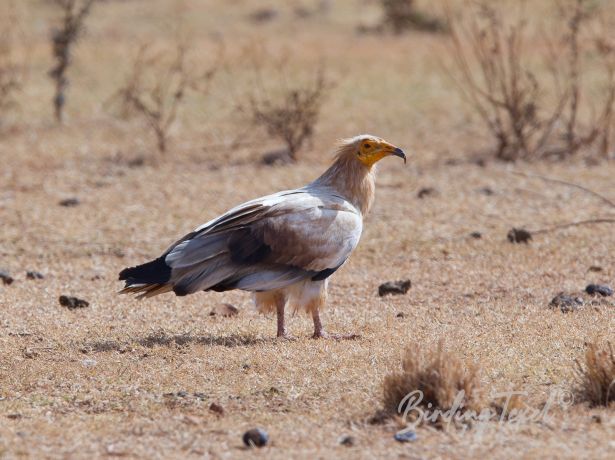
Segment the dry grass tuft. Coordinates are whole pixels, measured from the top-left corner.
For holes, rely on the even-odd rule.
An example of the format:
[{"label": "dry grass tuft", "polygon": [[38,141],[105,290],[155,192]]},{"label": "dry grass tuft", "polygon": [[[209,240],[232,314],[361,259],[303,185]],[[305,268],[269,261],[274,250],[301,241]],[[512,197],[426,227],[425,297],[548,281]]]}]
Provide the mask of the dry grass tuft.
[{"label": "dry grass tuft", "polygon": [[615,355],[612,344],[609,342],[600,345],[593,342],[589,344],[585,354],[585,360],[584,367],[581,363],[577,362],[578,367],[579,385],[578,392],[581,400],[588,402],[593,406],[607,406],[615,400]]},{"label": "dry grass tuft", "polygon": [[419,392],[422,397],[415,404],[431,411],[439,410],[445,412],[461,401],[460,413],[469,410],[478,412],[483,408],[484,399],[479,376],[480,368],[474,364],[466,362],[444,348],[442,340],[435,349],[422,350],[418,342],[406,350],[402,363],[402,371],[387,375],[384,380],[384,389],[383,400],[384,410],[390,414],[402,414],[409,402],[407,396],[414,392]]}]

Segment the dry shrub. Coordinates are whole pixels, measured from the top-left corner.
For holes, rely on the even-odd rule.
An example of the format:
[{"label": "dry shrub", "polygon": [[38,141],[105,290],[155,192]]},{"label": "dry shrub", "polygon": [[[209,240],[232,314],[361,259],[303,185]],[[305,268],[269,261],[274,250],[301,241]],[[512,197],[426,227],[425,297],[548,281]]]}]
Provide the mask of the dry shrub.
[{"label": "dry shrub", "polygon": [[109,102],[113,105],[117,102],[120,116],[124,118],[139,117],[145,121],[155,135],[158,151],[162,153],[167,152],[169,132],[178,115],[178,111],[189,91],[202,94],[207,94],[209,88],[209,84],[217,69],[217,64],[206,70],[202,70],[190,64],[188,57],[189,51],[188,47],[184,42],[179,42],[171,49],[167,47],[156,49],[148,45],[142,45],[139,49],[133,62],[131,71],[121,87],[111,98]]},{"label": "dry shrub", "polygon": [[[264,161],[269,164],[279,162],[296,161],[298,152],[312,139],[319,118],[322,105],[332,86],[325,76],[324,66],[320,65],[312,76],[306,79],[294,78],[292,84],[285,84],[274,87],[264,84],[260,62],[255,69],[257,77],[252,85],[253,92],[246,96],[247,103],[238,105],[239,110],[244,113],[255,127],[264,129],[268,134],[284,143],[285,149],[265,156]],[[278,72],[284,76],[287,72],[287,60],[282,60],[277,66]]]},{"label": "dry shrub", "polygon": [[23,68],[19,66],[15,58],[14,47],[15,34],[13,28],[13,24],[0,24],[0,116],[0,120],[6,112],[17,104],[17,95],[21,87],[21,81],[23,77]]},{"label": "dry shrub", "polygon": [[[615,50],[608,38],[609,28],[592,28],[599,12],[588,0],[571,0],[561,4],[554,33],[536,36],[531,32],[524,1],[515,19],[508,11],[506,20],[498,7],[489,2],[464,3],[468,16],[455,20],[449,10],[452,43],[450,55],[454,69],[449,70],[462,94],[482,120],[496,143],[494,154],[499,159],[512,162],[518,159],[565,158],[574,155],[582,149],[594,148],[603,157],[608,156],[612,142],[613,107],[615,102]],[[591,71],[599,75],[604,86],[598,106],[592,103],[587,95],[589,89],[582,76]],[[532,51],[538,42],[548,51],[538,56]]]},{"label": "dry shrub", "polygon": [[593,406],[608,406],[615,401],[615,355],[611,342],[599,345],[593,342],[588,345],[585,355],[585,361],[583,365],[577,361],[577,370],[579,383],[578,392],[581,400],[588,402]]},{"label": "dry shrub", "polygon": [[65,92],[68,85],[67,71],[71,63],[71,52],[74,45],[82,34],[84,29],[84,23],[93,5],[98,0],[51,0],[51,3],[58,9],[61,16],[60,24],[53,29],[51,36],[54,65],[48,74],[54,82],[55,86],[55,93],[53,101],[55,117],[58,122],[63,121],[63,109],[65,104],[66,96]]},{"label": "dry shrub", "polygon": [[420,407],[433,411],[438,410],[445,411],[450,410],[463,391],[460,410],[461,413],[468,410],[478,413],[484,408],[484,398],[479,375],[479,369],[475,364],[465,362],[453,353],[446,351],[441,340],[437,347],[425,350],[421,348],[420,344],[416,343],[406,350],[402,362],[402,371],[385,376],[383,387],[383,408],[389,414],[403,414],[406,408],[404,398],[412,392],[420,391],[422,395]]},{"label": "dry shrub", "polygon": [[411,29],[432,32],[443,32],[447,30],[446,26],[441,20],[427,15],[417,9],[414,0],[380,0],[381,7],[383,11],[384,17],[381,30],[386,30],[390,28],[394,33],[399,34]]}]

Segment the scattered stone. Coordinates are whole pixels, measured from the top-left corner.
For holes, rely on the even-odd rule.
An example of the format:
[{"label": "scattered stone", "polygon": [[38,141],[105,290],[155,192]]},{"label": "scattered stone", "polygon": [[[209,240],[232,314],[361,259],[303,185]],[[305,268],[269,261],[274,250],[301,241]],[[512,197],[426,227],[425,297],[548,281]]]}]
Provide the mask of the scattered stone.
[{"label": "scattered stone", "polygon": [[223,303],[216,306],[210,311],[210,316],[215,316],[230,317],[238,315],[239,311],[236,307],[232,305],[227,303]]},{"label": "scattered stone", "polygon": [[512,228],[507,235],[509,242],[514,243],[523,243],[528,244],[531,239],[532,241],[532,236],[530,232],[524,229]]},{"label": "scattered stone", "polygon": [[266,431],[260,428],[255,428],[249,430],[245,432],[242,439],[244,443],[247,447],[262,447],[266,445],[269,440],[269,436]]},{"label": "scattered stone", "polygon": [[70,310],[78,309],[81,308],[85,308],[89,306],[89,302],[83,300],[76,297],[61,295],[59,298],[59,302],[62,306],[66,307]]},{"label": "scattered stone", "polygon": [[30,348],[26,347],[22,352],[23,357],[29,359],[33,359],[37,357],[38,357],[38,353],[34,350]]},{"label": "scattered stone", "polygon": [[26,276],[27,279],[31,280],[44,279],[44,275],[39,272],[35,271],[27,271]]},{"label": "scattered stone", "polygon": [[138,155],[133,158],[129,159],[127,162],[127,166],[134,168],[140,167],[145,165],[145,156],[143,155]]},{"label": "scattered stone", "polygon": [[396,318],[403,318],[401,319],[405,318],[405,314],[403,312],[399,312],[396,314]]},{"label": "scattered stone", "polygon": [[417,441],[418,437],[415,431],[409,430],[405,430],[395,433],[394,438],[397,441],[403,443],[412,442]]},{"label": "scattered stone", "polygon": [[338,440],[339,444],[344,446],[351,447],[355,445],[356,444],[356,440],[353,436],[347,435],[342,435]]},{"label": "scattered stone", "polygon": [[596,266],[594,265],[589,267],[588,271],[593,272],[602,272],[603,270],[604,269],[600,266]]},{"label": "scattered stone", "polygon": [[435,195],[437,192],[435,188],[431,187],[422,187],[417,193],[417,198],[422,199],[429,196]]},{"label": "scattered stone", "polygon": [[82,365],[86,367],[93,367],[97,365],[97,361],[93,359],[85,359],[82,361]]},{"label": "scattered stone", "polygon": [[67,207],[74,207],[79,205],[80,203],[79,199],[72,197],[74,198],[69,198],[61,200],[59,203],[60,206]]},{"label": "scattered stone", "polygon": [[391,415],[386,411],[383,409],[379,409],[375,414],[370,417],[367,421],[370,425],[382,425],[386,423],[387,421],[391,419]]},{"label": "scattered stone", "polygon": [[566,313],[578,310],[584,303],[582,298],[575,296],[573,296],[560,292],[550,302],[549,306],[553,308],[558,308],[564,313]]},{"label": "scattered stone", "polygon": [[279,166],[289,164],[293,162],[292,158],[288,149],[281,149],[265,153],[261,160],[264,165],[271,166]]},{"label": "scattered stone", "polygon": [[381,284],[378,289],[378,293],[380,297],[390,294],[399,295],[407,293],[411,286],[411,280],[408,279],[406,280],[391,281]]},{"label": "scattered stone", "polygon": [[483,187],[479,189],[478,188],[478,192],[482,194],[487,196],[491,196],[495,194],[495,192],[489,187]]},{"label": "scattered stone", "polygon": [[7,271],[0,270],[0,278],[3,282],[4,285],[8,285],[12,284],[14,280]]},{"label": "scattered stone", "polygon": [[252,12],[248,17],[252,22],[257,23],[265,23],[270,21],[277,17],[278,11],[272,8],[261,8]]},{"label": "scattered stone", "polygon": [[198,399],[203,401],[203,400],[207,399],[207,395],[205,393],[199,392],[197,392],[193,394],[194,397]]},{"label": "scattered stone", "polygon": [[188,394],[187,392],[182,390],[182,391],[177,392],[176,394],[178,397],[185,398],[189,395]]},{"label": "scattered stone", "polygon": [[223,407],[215,402],[212,402],[209,407],[209,410],[212,412],[216,413],[216,414],[221,416],[224,415],[225,411]]},{"label": "scattered stone", "polygon": [[604,297],[608,296],[612,296],[614,293],[613,289],[609,286],[606,285],[590,284],[586,287],[585,291],[590,295],[598,295],[598,294]]},{"label": "scattered stone", "polygon": [[481,239],[482,237],[482,233],[477,231],[475,231],[470,233],[470,236],[475,239]]}]

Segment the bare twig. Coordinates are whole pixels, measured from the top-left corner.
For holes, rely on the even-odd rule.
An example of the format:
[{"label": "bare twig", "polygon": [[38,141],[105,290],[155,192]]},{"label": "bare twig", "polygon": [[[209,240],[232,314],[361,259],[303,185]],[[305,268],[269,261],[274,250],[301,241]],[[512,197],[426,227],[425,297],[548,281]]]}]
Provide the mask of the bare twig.
[{"label": "bare twig", "polygon": [[530,234],[541,234],[548,233],[553,231],[560,230],[567,228],[579,226],[600,224],[611,223],[615,223],[615,218],[597,218],[593,219],[589,219],[581,221],[572,222],[560,224],[557,224],[553,226],[537,230],[531,231]]},{"label": "bare twig", "polygon": [[511,171],[512,174],[529,178],[534,178],[542,180],[548,182],[555,183],[579,189],[594,196],[598,198],[611,207],[615,208],[615,202],[600,194],[584,186],[563,180],[555,178],[550,178],[536,174],[525,173],[518,171]]}]

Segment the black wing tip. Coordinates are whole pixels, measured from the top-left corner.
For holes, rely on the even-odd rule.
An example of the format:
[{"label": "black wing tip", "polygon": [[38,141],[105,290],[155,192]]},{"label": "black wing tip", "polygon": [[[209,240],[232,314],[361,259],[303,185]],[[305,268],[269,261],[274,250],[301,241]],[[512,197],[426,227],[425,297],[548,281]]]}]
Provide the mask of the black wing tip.
[{"label": "black wing tip", "polygon": [[340,268],[342,264],[341,264],[337,266],[338,267],[325,269],[318,272],[310,279],[313,281],[321,281],[326,279],[332,275],[334,273]]},{"label": "black wing tip", "polygon": [[126,281],[126,285],[133,284],[162,284],[166,283],[170,280],[171,272],[171,268],[166,263],[164,257],[160,257],[152,261],[133,267],[126,268],[119,273],[119,281]]}]

